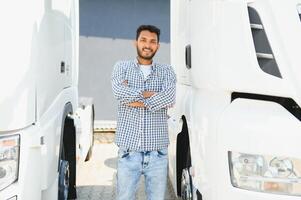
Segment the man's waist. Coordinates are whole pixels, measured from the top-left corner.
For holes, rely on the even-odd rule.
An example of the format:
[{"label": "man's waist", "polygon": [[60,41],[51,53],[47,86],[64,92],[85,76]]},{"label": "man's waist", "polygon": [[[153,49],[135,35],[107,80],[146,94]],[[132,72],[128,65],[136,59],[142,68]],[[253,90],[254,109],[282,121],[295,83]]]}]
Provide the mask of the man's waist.
[{"label": "man's waist", "polygon": [[131,152],[146,152],[157,151],[161,151],[168,148],[169,142],[170,141],[166,141],[166,142],[154,145],[144,146],[136,146],[131,144],[119,142],[120,141],[115,141],[116,144],[119,148],[120,149],[124,151]]},{"label": "man's waist", "polygon": [[163,122],[159,124],[161,125],[154,125],[144,124],[140,126],[139,127],[139,123],[137,126],[133,126],[137,124],[129,125],[131,124],[117,124],[116,133],[119,133],[117,132],[128,134],[126,133],[133,134],[139,134],[150,135],[167,134],[167,131],[168,127],[167,122]]}]

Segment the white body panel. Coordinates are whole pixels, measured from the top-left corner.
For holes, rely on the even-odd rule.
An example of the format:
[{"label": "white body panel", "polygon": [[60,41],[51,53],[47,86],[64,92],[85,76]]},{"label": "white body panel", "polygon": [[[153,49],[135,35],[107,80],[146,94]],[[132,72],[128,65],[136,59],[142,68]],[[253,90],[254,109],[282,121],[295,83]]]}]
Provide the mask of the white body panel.
[{"label": "white body panel", "polygon": [[[38,55],[36,42],[38,33],[38,23],[41,19],[42,15],[40,12],[44,5],[40,1],[32,0],[27,2],[15,2],[17,1],[2,2],[0,8],[0,23],[3,28],[2,29],[0,37],[0,54],[1,52],[0,67],[1,74],[0,95],[0,131],[5,131],[23,128],[35,122],[35,100],[36,90],[35,86],[36,70],[36,62],[35,57]],[[20,20],[21,17],[25,20]]]},{"label": "white body panel", "polygon": [[[42,119],[35,125],[22,130],[10,133],[11,134],[20,134],[21,145],[20,156],[19,177],[18,181],[0,192],[0,199],[7,199],[17,194],[18,199],[30,199],[34,200],[55,199],[57,198],[57,193],[58,161],[61,131],[63,113],[66,101],[70,101],[71,98],[76,99],[77,95],[76,88],[69,88],[60,93],[53,103],[49,108]],[[43,146],[40,142],[42,136],[45,143]],[[51,190],[50,188],[54,186],[56,187]],[[73,100],[72,103],[76,103]]]},{"label": "white body panel", "polygon": [[[6,200],[16,195],[18,200],[53,200],[58,198],[58,172],[61,138],[62,140],[62,129],[64,120],[66,104],[71,104],[73,113],[77,112],[78,102],[78,70],[79,6],[77,0],[47,0],[43,1],[31,0],[29,1],[9,1],[0,3],[0,23],[2,28],[0,38],[0,51],[1,55],[0,62],[0,138],[16,134],[20,135],[20,149],[19,172],[17,181],[0,191],[0,200]],[[82,130],[75,136],[91,138],[92,130]],[[77,148],[80,144],[84,149],[89,149],[91,142],[82,142],[77,138]],[[74,119],[80,128],[79,119]],[[82,155],[84,160],[86,155]]]},{"label": "white body panel", "polygon": [[[301,197],[254,192],[233,187],[230,180],[228,157],[228,151],[232,151],[262,155],[272,155],[292,157],[301,159],[301,152],[298,144],[301,139],[301,123],[295,116],[279,104],[274,102],[239,98],[232,101],[231,96],[233,92],[273,96],[292,99],[300,106],[301,102],[300,77],[301,71],[300,64],[301,30],[301,23],[298,15],[297,8],[301,1],[261,0],[246,1],[240,0],[172,0],[171,5],[171,63],[176,71],[178,80],[176,103],[175,107],[169,110],[169,131],[170,139],[169,156],[169,174],[175,191],[177,191],[176,172],[176,162],[177,136],[181,131],[183,123],[180,117],[184,116],[187,122],[192,164],[194,170],[193,185],[202,195],[204,200],[240,199],[255,200],[296,200]],[[264,72],[260,67],[257,61],[248,14],[248,6],[256,8],[259,13],[281,74],[282,78],[277,77]],[[185,62],[185,45],[191,45],[192,68],[187,70]]]}]

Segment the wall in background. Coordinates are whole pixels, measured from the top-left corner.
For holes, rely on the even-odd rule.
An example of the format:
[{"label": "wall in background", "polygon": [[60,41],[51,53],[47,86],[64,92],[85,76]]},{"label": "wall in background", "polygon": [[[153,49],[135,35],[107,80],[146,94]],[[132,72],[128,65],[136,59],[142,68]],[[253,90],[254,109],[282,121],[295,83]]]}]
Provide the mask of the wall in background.
[{"label": "wall in background", "polygon": [[111,84],[110,79],[114,63],[119,60],[135,59],[136,55],[136,50],[134,46],[135,35],[137,27],[141,24],[153,24],[157,26],[161,29],[161,36],[160,40],[161,46],[155,57],[155,61],[170,64],[170,20],[169,16],[170,12],[170,0],[80,0],[80,41],[79,64],[80,68],[79,73],[79,95],[84,96],[93,97],[95,106],[96,116],[96,120],[116,120],[117,103],[112,94]]}]

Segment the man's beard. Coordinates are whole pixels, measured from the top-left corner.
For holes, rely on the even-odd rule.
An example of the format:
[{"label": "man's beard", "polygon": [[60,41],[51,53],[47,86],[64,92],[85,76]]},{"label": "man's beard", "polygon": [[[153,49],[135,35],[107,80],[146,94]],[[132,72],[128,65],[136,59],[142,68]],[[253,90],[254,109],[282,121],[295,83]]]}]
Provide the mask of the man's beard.
[{"label": "man's beard", "polygon": [[143,55],[142,51],[144,50],[139,51],[141,50],[137,47],[137,53],[140,58],[147,60],[152,60],[152,59],[155,55],[157,51],[154,51],[151,55],[147,56],[143,56],[142,53]]}]

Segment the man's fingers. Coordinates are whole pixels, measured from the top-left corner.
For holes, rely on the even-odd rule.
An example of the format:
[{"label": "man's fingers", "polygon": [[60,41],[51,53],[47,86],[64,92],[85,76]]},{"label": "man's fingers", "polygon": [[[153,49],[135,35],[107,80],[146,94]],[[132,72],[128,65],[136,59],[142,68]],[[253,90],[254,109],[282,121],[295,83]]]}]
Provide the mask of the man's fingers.
[{"label": "man's fingers", "polygon": [[128,84],[128,80],[126,80],[122,82],[123,84],[127,86]]},{"label": "man's fingers", "polygon": [[144,91],[143,93],[143,97],[146,98],[148,98],[154,95],[156,93],[152,91]]},{"label": "man's fingers", "polygon": [[141,102],[131,102],[133,103],[129,103],[128,106],[133,107],[145,107],[143,103]]}]

